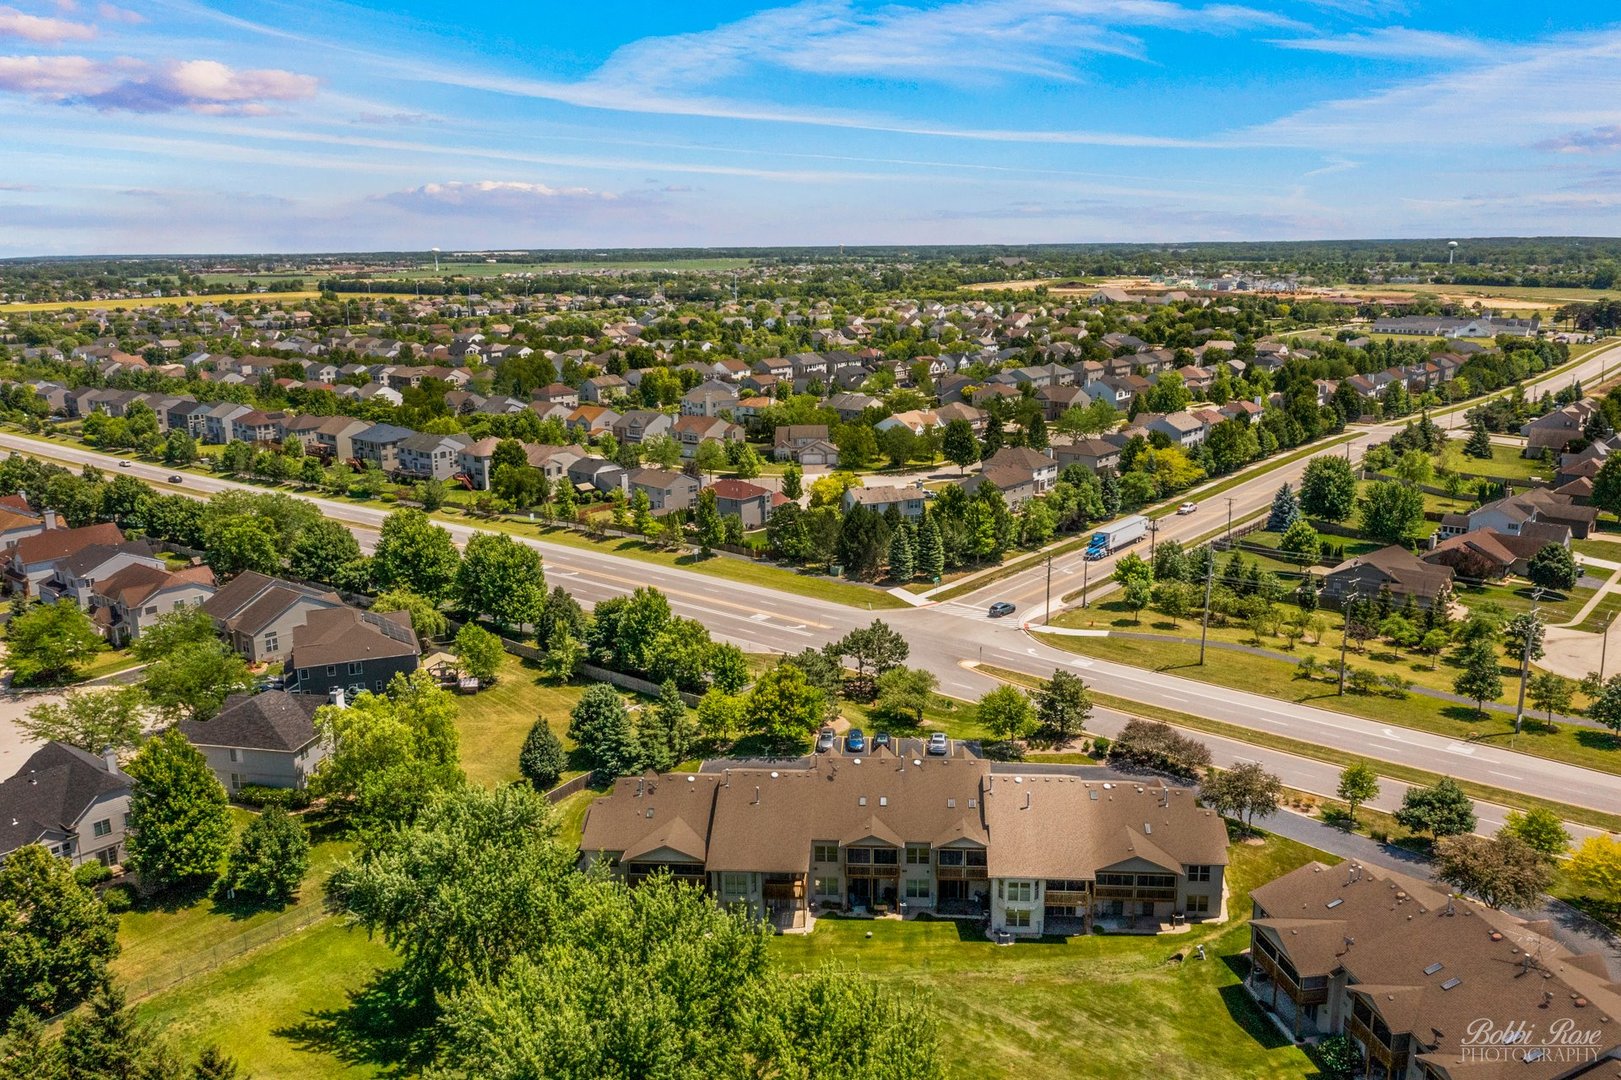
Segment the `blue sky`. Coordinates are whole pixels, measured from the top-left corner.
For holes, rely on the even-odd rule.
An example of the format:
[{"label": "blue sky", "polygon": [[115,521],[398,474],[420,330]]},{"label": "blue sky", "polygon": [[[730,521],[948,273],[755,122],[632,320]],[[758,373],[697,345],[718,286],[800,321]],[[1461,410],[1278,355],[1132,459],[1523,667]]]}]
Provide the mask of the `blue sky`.
[{"label": "blue sky", "polygon": [[195,0],[0,0],[0,254],[814,244],[1036,242],[1621,233],[1621,13],[1607,4],[1318,0],[1311,2],[1164,0],[821,0],[762,7],[702,2],[594,4],[548,0],[203,3]]}]

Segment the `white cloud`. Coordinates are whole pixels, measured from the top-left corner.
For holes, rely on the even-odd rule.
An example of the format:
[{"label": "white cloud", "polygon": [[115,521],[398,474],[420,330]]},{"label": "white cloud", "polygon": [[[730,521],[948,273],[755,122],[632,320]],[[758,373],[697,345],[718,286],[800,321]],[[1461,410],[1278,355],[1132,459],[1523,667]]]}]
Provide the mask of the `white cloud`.
[{"label": "white cloud", "polygon": [[1613,124],[1579,131],[1572,131],[1559,134],[1536,144],[1537,149],[1561,153],[1611,153],[1621,150],[1621,125]]},{"label": "white cloud", "polygon": [[102,111],[167,112],[182,110],[215,115],[263,115],[271,111],[265,102],[282,102],[312,97],[318,88],[317,78],[276,69],[238,70],[212,60],[171,61],[155,65],[128,59],[105,61],[79,56],[29,57],[0,57],[0,89],[59,104],[88,104]]},{"label": "white cloud", "polygon": [[1361,167],[1363,163],[1341,157],[1328,157],[1322,167],[1301,174],[1305,178],[1329,175],[1354,170]]},{"label": "white cloud", "polygon": [[87,40],[94,37],[96,32],[93,26],[62,19],[27,14],[9,6],[0,6],[0,38],[15,37],[39,44],[52,44],[75,40]]},{"label": "white cloud", "polygon": [[103,2],[97,8],[98,16],[104,20],[129,25],[137,25],[145,22],[146,18],[138,12],[111,4]]},{"label": "white cloud", "polygon": [[523,213],[550,212],[619,200],[618,194],[581,187],[559,187],[533,182],[487,180],[471,182],[453,181],[427,183],[415,188],[374,196],[375,200],[404,209],[442,213],[473,212]]},{"label": "white cloud", "polygon": [[1470,36],[1393,26],[1338,36],[1273,40],[1271,44],[1288,49],[1374,59],[1433,60],[1482,59],[1503,54],[1502,49]]}]

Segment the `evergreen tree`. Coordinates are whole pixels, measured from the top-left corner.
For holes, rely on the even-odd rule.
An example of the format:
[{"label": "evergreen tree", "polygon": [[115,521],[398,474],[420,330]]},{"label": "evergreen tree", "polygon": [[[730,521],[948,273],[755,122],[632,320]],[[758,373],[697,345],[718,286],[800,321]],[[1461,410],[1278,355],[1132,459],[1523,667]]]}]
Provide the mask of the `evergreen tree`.
[{"label": "evergreen tree", "polygon": [[909,529],[903,526],[894,530],[892,534],[888,557],[890,575],[893,580],[904,583],[910,581],[915,573],[915,561]]},{"label": "evergreen tree", "polygon": [[545,791],[556,785],[566,767],[566,755],[561,742],[549,725],[545,717],[538,717],[525,739],[519,758],[519,770],[538,790]]},{"label": "evergreen tree", "polygon": [[191,1080],[240,1080],[242,1074],[235,1060],[223,1054],[217,1046],[211,1044],[203,1050],[191,1073]]},{"label": "evergreen tree", "polygon": [[1285,482],[1275,495],[1267,524],[1267,531],[1283,533],[1301,517],[1299,505],[1289,484]]},{"label": "evergreen tree", "polygon": [[925,515],[919,531],[919,538],[916,562],[918,573],[932,581],[940,577],[944,569],[944,549],[938,526],[933,515]]},{"label": "evergreen tree", "polygon": [[696,727],[674,681],[665,680],[657,704],[641,710],[636,734],[640,745],[643,766],[661,772],[669,771],[686,758],[696,737]]},{"label": "evergreen tree", "polygon": [[1318,587],[1316,575],[1308,574],[1303,577],[1295,593],[1295,601],[1302,611],[1309,613],[1315,611],[1318,606]]},{"label": "evergreen tree", "polygon": [[789,499],[798,500],[803,494],[802,469],[798,464],[790,463],[785,469],[782,478],[782,494]]},{"label": "evergreen tree", "polygon": [[1489,460],[1492,456],[1492,446],[1489,433],[1483,421],[1477,419],[1472,426],[1470,435],[1465,443],[1463,451],[1467,456],[1478,459]]},{"label": "evergreen tree", "polygon": [[623,698],[613,687],[607,684],[597,683],[590,686],[571,712],[568,732],[590,765],[597,780],[603,782],[638,771],[641,767],[641,747],[634,731]]}]

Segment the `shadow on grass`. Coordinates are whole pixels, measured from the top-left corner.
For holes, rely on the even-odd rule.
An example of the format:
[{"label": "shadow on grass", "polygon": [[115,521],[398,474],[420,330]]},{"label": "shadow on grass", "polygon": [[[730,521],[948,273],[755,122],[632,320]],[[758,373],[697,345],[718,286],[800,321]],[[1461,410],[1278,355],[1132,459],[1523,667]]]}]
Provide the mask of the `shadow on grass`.
[{"label": "shadow on grass", "polygon": [[1613,732],[1584,729],[1576,732],[1576,738],[1579,744],[1584,747],[1605,750],[1612,750],[1621,749],[1621,736]]},{"label": "shadow on grass", "polygon": [[286,1040],[302,1050],[327,1054],[347,1064],[377,1066],[384,1075],[401,1077],[418,1075],[430,1060],[432,1051],[431,1028],[436,1017],[434,1009],[419,1002],[407,977],[397,969],[378,973],[363,987],[350,993],[346,1008],[311,1012],[302,1022],[272,1031],[275,1036]]},{"label": "shadow on grass", "polygon": [[1263,1048],[1274,1051],[1294,1044],[1268,1018],[1261,1007],[1243,986],[1243,980],[1249,975],[1250,965],[1249,958],[1237,953],[1220,957],[1237,978],[1237,982],[1221,987],[1218,991],[1231,1019]]}]

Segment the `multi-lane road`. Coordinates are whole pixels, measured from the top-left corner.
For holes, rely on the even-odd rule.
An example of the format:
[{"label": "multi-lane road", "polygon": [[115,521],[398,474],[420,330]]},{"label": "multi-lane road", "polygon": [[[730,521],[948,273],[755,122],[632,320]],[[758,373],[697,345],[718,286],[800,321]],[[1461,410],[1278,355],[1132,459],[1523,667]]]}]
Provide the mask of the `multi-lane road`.
[{"label": "multi-lane road", "polygon": [[[984,611],[991,599],[1017,602],[1025,619],[1045,596],[1046,566],[1039,565],[988,585],[956,601],[882,612],[882,617],[905,635],[911,646],[911,662],[935,671],[946,694],[973,699],[995,684],[970,666],[975,661],[1044,677],[1062,666],[1083,675],[1089,683],[1112,695],[1220,720],[1224,722],[1557,801],[1621,814],[1621,785],[1615,776],[1482,744],[1469,743],[1110,662],[1075,656],[1032,639],[1014,619],[989,620]],[[523,536],[519,539],[543,552],[548,577],[588,603],[652,584],[668,595],[677,613],[702,621],[716,637],[752,650],[791,653],[832,640],[875,617],[871,612],[682,569]],[[1230,497],[1235,521],[1267,506],[1281,482],[1297,483],[1309,458],[1268,470],[1260,470],[1204,503],[1196,514],[1162,519],[1157,539],[1193,540],[1224,524]],[[219,478],[185,474],[183,484],[171,485],[164,467],[121,459],[78,446],[0,432],[0,447],[135,476],[164,489],[202,496],[233,488],[261,489]],[[369,550],[386,514],[381,510],[310,496],[326,515],[350,526]],[[1080,585],[1081,556],[1079,552],[1053,560],[1054,600]],[[1560,386],[1573,377],[1587,381],[1617,358],[1596,352],[1552,379]],[[1348,446],[1354,460],[1372,443],[1388,438],[1396,425],[1362,428]],[[446,523],[458,543],[464,543],[477,527]],[[1091,564],[1093,580],[1107,579],[1113,559]]]}]

